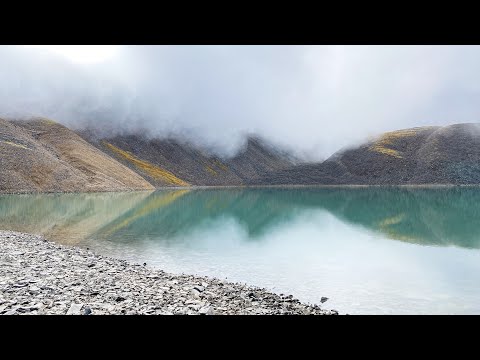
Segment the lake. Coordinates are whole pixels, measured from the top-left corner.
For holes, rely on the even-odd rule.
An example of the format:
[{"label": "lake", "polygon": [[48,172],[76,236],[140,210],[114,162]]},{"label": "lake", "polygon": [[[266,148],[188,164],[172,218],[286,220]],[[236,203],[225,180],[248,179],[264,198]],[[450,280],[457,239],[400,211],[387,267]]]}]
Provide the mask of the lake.
[{"label": "lake", "polygon": [[301,301],[319,303],[323,295],[330,299],[321,306],[350,314],[480,314],[480,188],[470,187],[435,188],[279,188],[171,190],[150,192],[78,194],[0,195],[0,229],[42,234],[59,243],[87,247],[99,253],[157,267],[168,272],[206,275],[262,287],[281,293],[292,294]]}]

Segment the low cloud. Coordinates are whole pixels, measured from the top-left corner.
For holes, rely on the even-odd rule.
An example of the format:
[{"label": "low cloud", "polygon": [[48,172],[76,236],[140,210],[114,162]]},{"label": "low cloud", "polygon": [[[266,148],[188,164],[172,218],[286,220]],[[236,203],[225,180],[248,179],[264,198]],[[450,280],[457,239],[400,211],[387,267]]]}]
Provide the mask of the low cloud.
[{"label": "low cloud", "polygon": [[367,137],[389,130],[424,125],[441,125],[463,122],[477,122],[480,111],[477,105],[480,94],[480,48],[476,46],[122,46],[114,57],[102,63],[83,65],[72,63],[68,59],[48,50],[15,46],[0,46],[0,116],[46,116],[72,127],[97,126],[111,133],[145,128],[153,137],[180,134],[230,155],[242,144],[243,135],[254,133],[281,144],[310,159],[325,158],[340,148],[361,141]]}]

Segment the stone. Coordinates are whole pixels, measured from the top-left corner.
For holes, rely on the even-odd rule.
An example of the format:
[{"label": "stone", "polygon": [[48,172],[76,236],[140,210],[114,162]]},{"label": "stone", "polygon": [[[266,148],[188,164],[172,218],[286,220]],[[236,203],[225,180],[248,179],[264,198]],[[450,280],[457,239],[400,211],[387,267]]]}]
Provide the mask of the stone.
[{"label": "stone", "polygon": [[195,298],[199,299],[200,297],[200,292],[198,290],[194,289],[193,288],[190,292],[190,295],[194,297]]},{"label": "stone", "polygon": [[213,315],[214,313],[213,308],[210,306],[205,306],[203,307],[199,310],[199,314],[206,315]]},{"label": "stone", "polygon": [[72,303],[66,314],[69,315],[74,315],[79,314],[83,306],[83,304],[80,304]]},{"label": "stone", "polygon": [[[16,310],[17,312],[22,313],[27,313],[33,310],[32,309],[31,307],[18,307]],[[35,309],[37,308],[32,308]]]},{"label": "stone", "polygon": [[224,292],[228,294],[234,292],[235,290],[234,288],[230,286],[226,286],[225,288],[224,286]]},{"label": "stone", "polygon": [[88,307],[85,307],[84,311],[84,315],[88,315],[92,314],[92,312],[91,308],[87,306]]},{"label": "stone", "polygon": [[113,312],[115,310],[115,306],[111,304],[100,304],[100,307],[109,312]]}]

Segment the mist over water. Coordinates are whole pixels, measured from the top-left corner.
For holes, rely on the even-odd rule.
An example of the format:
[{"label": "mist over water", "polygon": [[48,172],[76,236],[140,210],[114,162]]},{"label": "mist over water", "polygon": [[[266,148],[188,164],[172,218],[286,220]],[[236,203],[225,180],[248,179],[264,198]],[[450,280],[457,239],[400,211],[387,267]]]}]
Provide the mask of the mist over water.
[{"label": "mist over water", "polygon": [[425,125],[444,125],[453,123],[478,121],[480,111],[476,105],[480,90],[479,72],[480,48],[476,46],[120,46],[112,57],[95,63],[78,63],[47,49],[16,46],[0,46],[0,116],[47,116],[75,129],[93,125],[109,134],[146,129],[151,136],[181,135],[227,154],[232,154],[242,145],[245,134],[254,133],[287,147],[308,159],[323,159],[339,149],[363,141],[366,137],[390,130]]},{"label": "mist over water", "polygon": [[206,275],[268,288],[278,293],[292,294],[303,301],[318,303],[323,295],[330,298],[323,306],[352,314],[480,314],[478,273],[480,269],[480,190],[475,188],[408,189],[404,188],[308,188],[278,189],[181,190],[131,193],[12,195],[0,196],[0,228],[42,234],[58,242],[90,248],[99,253],[153,266],[169,272]]}]

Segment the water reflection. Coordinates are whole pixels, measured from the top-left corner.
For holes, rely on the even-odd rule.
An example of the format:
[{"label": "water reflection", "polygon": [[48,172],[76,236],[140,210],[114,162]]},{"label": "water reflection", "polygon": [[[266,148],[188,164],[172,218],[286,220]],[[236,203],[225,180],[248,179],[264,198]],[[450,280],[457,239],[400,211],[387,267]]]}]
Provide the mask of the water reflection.
[{"label": "water reflection", "polygon": [[246,241],[262,241],[267,233],[281,224],[292,222],[302,214],[314,210],[325,210],[345,223],[362,227],[388,238],[417,244],[443,246],[449,245],[468,248],[480,248],[480,188],[466,188],[414,189],[410,188],[345,188],[339,189],[313,188],[277,189],[180,190],[128,193],[29,195],[10,195],[0,196],[0,228],[43,234],[63,243],[77,243],[83,239],[91,237],[120,241],[131,241],[132,236],[139,240],[154,236],[167,242],[183,236],[210,222],[225,218],[234,219],[247,233]]},{"label": "water reflection", "polygon": [[106,193],[84,194],[50,194],[28,195],[6,195],[0,196],[0,229],[5,229],[44,235],[59,242],[67,244],[75,244],[90,236],[107,223],[115,220],[125,212],[137,206],[141,201],[149,196],[149,192],[133,192],[131,193]]},{"label": "water reflection", "polygon": [[153,194],[135,207],[99,230],[96,235],[100,237],[114,237],[120,241],[128,238],[127,234],[134,234],[139,237],[151,236],[155,234],[167,240],[189,232],[207,222],[222,218],[233,218],[248,232],[247,241],[259,241],[266,238],[263,235],[280,224],[284,224],[292,221],[301,214],[314,209],[326,210],[344,222],[361,226],[391,239],[420,244],[441,246],[448,245],[471,248],[480,248],[480,210],[479,206],[480,190],[471,188],[427,189],[287,189],[214,190],[164,193]]}]

